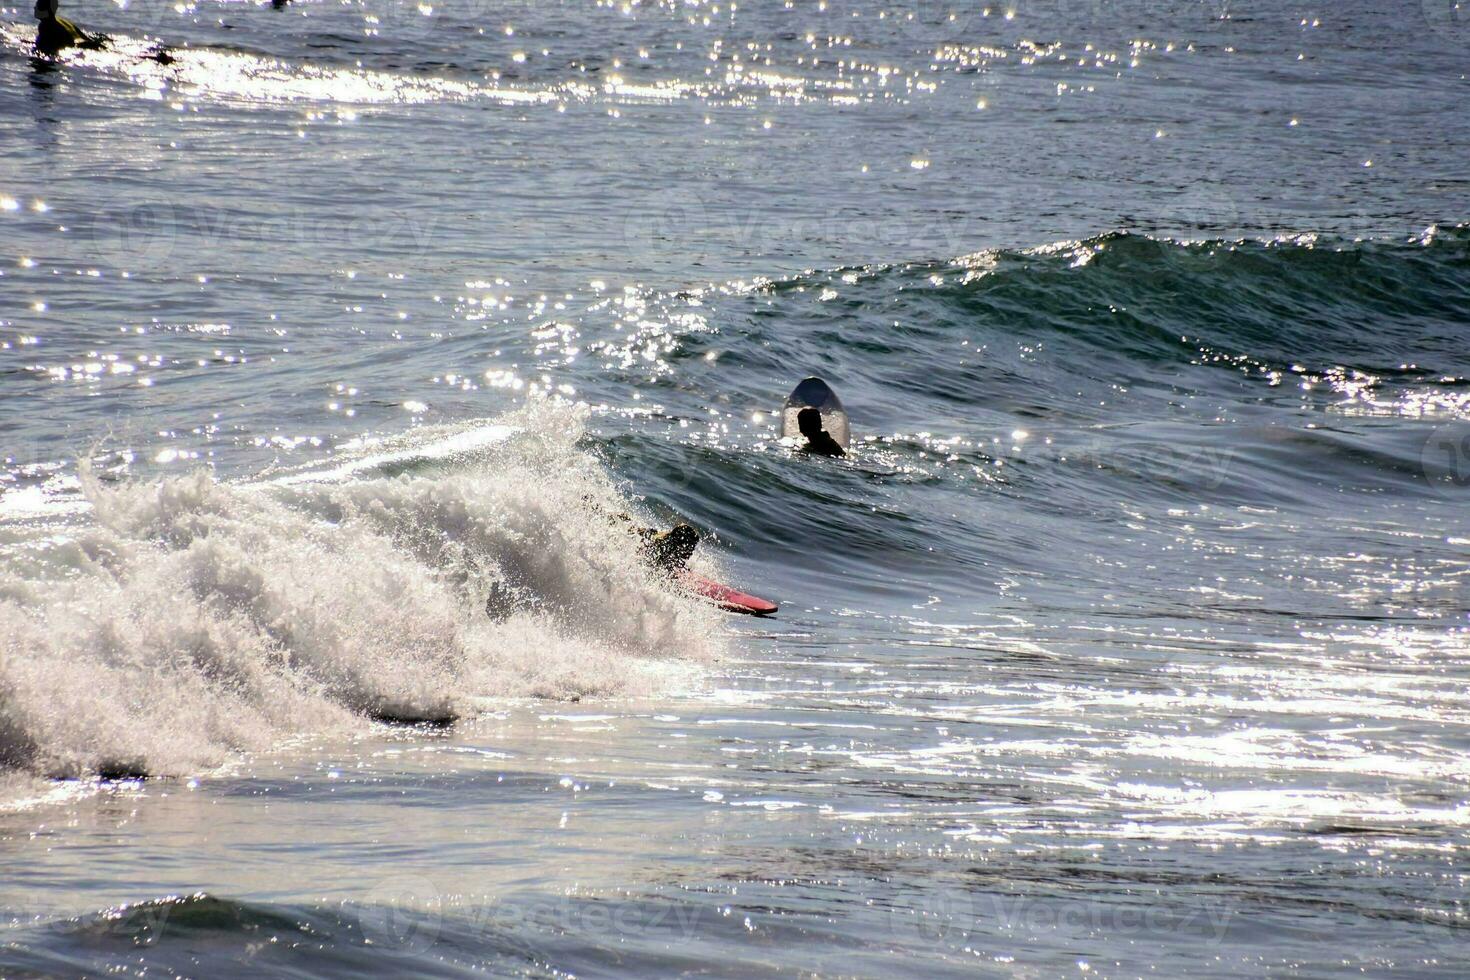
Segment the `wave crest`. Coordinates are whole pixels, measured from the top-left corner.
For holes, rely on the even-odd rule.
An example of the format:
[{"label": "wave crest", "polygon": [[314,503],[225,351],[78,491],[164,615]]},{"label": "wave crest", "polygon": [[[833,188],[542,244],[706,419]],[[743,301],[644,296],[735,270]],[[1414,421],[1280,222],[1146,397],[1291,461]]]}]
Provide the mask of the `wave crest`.
[{"label": "wave crest", "polygon": [[[463,437],[464,428],[421,431],[385,448],[401,465],[366,469],[350,467],[255,484],[227,484],[202,471],[162,481],[108,486],[82,473],[91,516],[78,526],[39,528],[25,546],[46,555],[0,585],[0,630],[7,638],[0,664],[0,764],[51,775],[184,773],[223,762],[232,752],[262,748],[284,733],[343,728],[366,716],[410,721],[450,719],[483,697],[600,695],[647,689],[681,672],[680,663],[717,656],[723,643],[716,613],[660,583],[635,557],[635,540],[613,515],[629,507],[599,466],[575,448],[582,420],[571,410],[540,405],[519,413],[507,439],[466,453],[422,454],[422,443]],[[529,599],[525,608],[500,624],[485,617],[484,602],[492,582],[509,580]],[[381,461],[385,446],[366,447]]]}]

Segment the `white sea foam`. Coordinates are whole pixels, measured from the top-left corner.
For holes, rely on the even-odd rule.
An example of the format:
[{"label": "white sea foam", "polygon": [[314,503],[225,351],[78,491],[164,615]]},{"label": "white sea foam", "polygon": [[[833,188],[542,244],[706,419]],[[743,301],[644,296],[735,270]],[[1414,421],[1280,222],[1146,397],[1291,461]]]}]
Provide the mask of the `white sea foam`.
[{"label": "white sea foam", "polygon": [[[466,436],[473,426],[443,427],[359,448],[367,468],[339,459],[319,472],[254,483],[225,483],[202,471],[160,481],[105,485],[82,470],[90,512],[67,523],[8,529],[5,569],[0,580],[0,767],[68,777],[110,771],[180,774],[219,764],[238,751],[262,749],[286,733],[326,731],[363,724],[366,716],[421,719],[464,713],[485,697],[646,693],[721,651],[719,615],[670,589],[636,559],[634,536],[611,515],[629,508],[604,472],[575,446],[582,420],[574,410],[543,405],[517,414],[494,440]],[[527,602],[501,623],[485,616],[485,598],[495,581],[509,582]]]}]

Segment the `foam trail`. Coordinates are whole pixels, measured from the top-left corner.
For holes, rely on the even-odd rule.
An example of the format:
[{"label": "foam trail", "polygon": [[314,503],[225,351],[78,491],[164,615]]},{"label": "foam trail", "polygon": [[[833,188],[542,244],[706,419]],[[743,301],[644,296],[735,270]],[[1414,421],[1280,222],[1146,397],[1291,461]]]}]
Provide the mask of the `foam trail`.
[{"label": "foam trail", "polygon": [[[361,724],[364,716],[410,720],[446,718],[468,710],[474,698],[514,695],[557,697],[645,692],[721,650],[718,614],[672,591],[637,560],[629,533],[605,515],[628,508],[599,466],[575,448],[582,420],[572,409],[543,405],[518,413],[511,437],[466,440],[463,428],[425,431],[396,440],[402,464],[386,466],[383,445],[370,446],[376,465],[366,470],[337,461],[318,478],[230,485],[202,471],[157,482],[105,486],[82,470],[90,511],[81,524],[40,528],[0,583],[0,766],[49,775],[186,773],[219,764],[237,752],[265,748],[284,733],[328,731]],[[482,610],[492,581],[510,580],[532,601],[503,623],[492,622]],[[423,452],[423,442],[437,440],[464,452]]]}]

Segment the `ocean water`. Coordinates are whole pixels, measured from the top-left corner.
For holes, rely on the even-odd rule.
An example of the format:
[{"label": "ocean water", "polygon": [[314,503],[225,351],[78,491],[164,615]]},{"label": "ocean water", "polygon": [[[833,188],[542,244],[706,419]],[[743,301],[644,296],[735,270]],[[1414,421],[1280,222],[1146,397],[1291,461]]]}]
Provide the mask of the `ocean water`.
[{"label": "ocean water", "polygon": [[[29,6],[0,7],[0,976],[313,976],[1464,976],[1470,963],[1470,113],[1470,11],[1455,2],[780,0],[109,3],[87,0],[62,12],[113,37],[109,50],[33,60]],[[620,515],[704,529],[698,568],[782,604],[774,619],[731,618],[681,593],[640,565]],[[851,412],[855,452],[841,460],[802,457],[778,438],[780,401],[808,373],[828,379]],[[484,615],[486,594],[513,581],[526,603],[503,622]]]}]

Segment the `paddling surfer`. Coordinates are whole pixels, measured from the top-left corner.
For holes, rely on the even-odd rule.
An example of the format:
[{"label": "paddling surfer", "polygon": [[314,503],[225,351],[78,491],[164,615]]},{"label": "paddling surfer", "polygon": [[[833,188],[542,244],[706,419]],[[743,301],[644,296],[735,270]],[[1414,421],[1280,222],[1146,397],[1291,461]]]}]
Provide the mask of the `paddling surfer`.
[{"label": "paddling surfer", "polygon": [[73,47],[95,50],[104,48],[109,40],[105,35],[89,34],[69,19],[59,16],[59,0],[36,0],[34,14],[38,22],[34,48],[37,54],[53,58],[62,50]]}]

